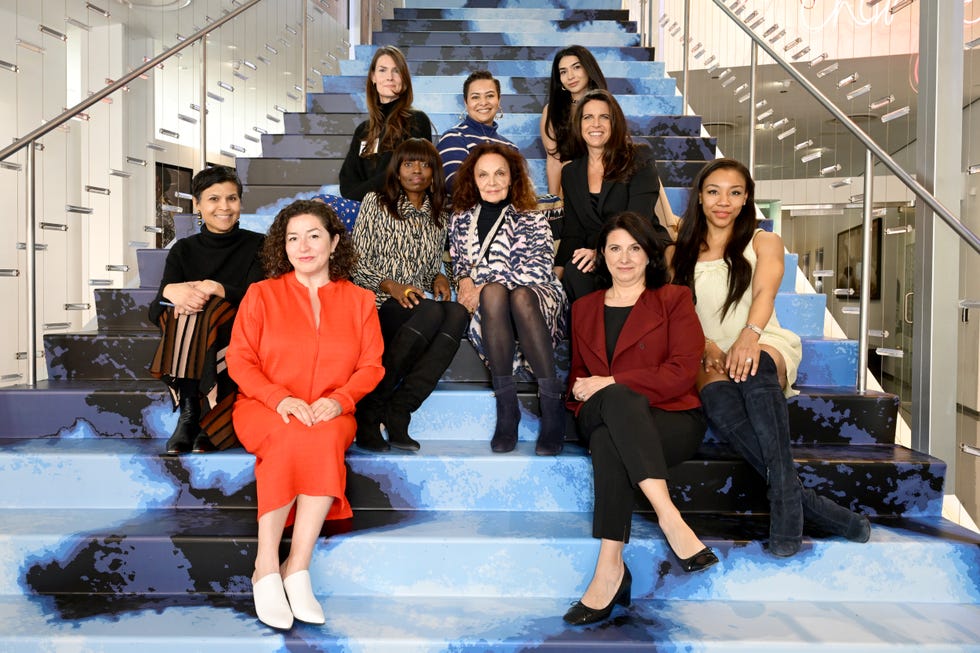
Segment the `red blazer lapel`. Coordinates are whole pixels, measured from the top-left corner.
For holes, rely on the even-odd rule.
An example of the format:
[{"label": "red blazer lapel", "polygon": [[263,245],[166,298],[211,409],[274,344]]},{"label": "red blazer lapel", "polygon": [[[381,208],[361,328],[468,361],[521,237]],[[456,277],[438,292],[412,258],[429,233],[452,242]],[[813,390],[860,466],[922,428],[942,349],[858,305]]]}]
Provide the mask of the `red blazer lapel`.
[{"label": "red blazer lapel", "polygon": [[577,301],[575,305],[582,304],[581,309],[587,317],[582,324],[587,328],[586,335],[580,341],[583,347],[582,357],[591,375],[604,376],[609,375],[609,364],[607,358],[605,344],[606,333],[603,307],[604,303],[604,290],[586,296]]},{"label": "red blazer lapel", "polygon": [[[657,299],[656,293],[646,289],[638,299],[627,319],[617,341],[613,356],[612,367],[615,367],[618,358],[638,343],[644,336],[657,329],[664,323],[665,319],[662,305]],[[605,334],[603,329],[603,339]]]}]

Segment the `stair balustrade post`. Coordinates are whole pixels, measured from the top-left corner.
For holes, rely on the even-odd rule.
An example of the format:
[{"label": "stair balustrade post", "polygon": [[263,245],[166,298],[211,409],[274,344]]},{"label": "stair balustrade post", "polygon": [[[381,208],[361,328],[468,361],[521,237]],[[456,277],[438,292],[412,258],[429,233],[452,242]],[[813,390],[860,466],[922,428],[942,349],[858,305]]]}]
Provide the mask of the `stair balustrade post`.
[{"label": "stair balustrade post", "polygon": [[309,45],[308,36],[308,28],[307,11],[309,4],[308,0],[299,0],[300,6],[300,17],[302,28],[301,61],[302,79],[303,97],[304,107],[305,107],[309,68],[308,63],[308,49]]},{"label": "stair balustrade post", "polygon": [[683,21],[684,25],[683,32],[683,43],[682,47],[683,67],[682,111],[682,115],[689,115],[688,104],[689,74],[689,58],[690,36],[690,0],[684,0],[684,6]]},{"label": "stair balustrade post", "polygon": [[199,171],[204,170],[207,165],[207,122],[208,118],[207,103],[207,75],[206,71],[207,67],[207,37],[205,36],[201,41],[201,84],[200,95],[201,119],[200,136]]},{"label": "stair balustrade post", "polygon": [[36,141],[31,140],[27,146],[27,199],[29,206],[27,213],[28,219],[25,238],[27,302],[27,346],[26,350],[27,360],[27,384],[35,388],[37,384],[37,343],[38,329],[36,229],[37,210],[36,181]]},{"label": "stair balustrade post", "polygon": [[863,210],[862,249],[861,259],[862,263],[859,296],[859,323],[857,381],[857,390],[861,395],[867,392],[868,340],[870,297],[871,266],[872,262],[871,251],[873,200],[872,194],[873,188],[874,160],[873,153],[866,147]]},{"label": "stair balustrade post", "polygon": [[758,46],[756,42],[752,41],[750,52],[750,71],[749,88],[750,96],[749,101],[750,105],[749,110],[749,139],[748,168],[752,177],[755,178],[756,142],[757,138],[755,126],[757,112],[756,103],[757,70],[758,64]]}]

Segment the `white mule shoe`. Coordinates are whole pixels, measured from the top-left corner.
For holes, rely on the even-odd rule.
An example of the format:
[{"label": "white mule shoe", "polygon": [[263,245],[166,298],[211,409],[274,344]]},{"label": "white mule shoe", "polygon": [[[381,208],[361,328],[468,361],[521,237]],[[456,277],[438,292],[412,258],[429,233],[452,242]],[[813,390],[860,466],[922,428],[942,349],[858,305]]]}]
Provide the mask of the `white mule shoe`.
[{"label": "white mule shoe", "polygon": [[284,630],[291,628],[293,624],[293,615],[286,597],[282,579],[279,573],[273,573],[262,577],[259,581],[253,583],[253,597],[256,613],[259,620],[271,627]]},{"label": "white mule shoe", "polygon": [[308,570],[301,570],[290,575],[283,582],[285,593],[288,598],[292,615],[298,620],[313,624],[325,624],[325,618],[322,607],[314,595],[312,589],[311,580]]}]

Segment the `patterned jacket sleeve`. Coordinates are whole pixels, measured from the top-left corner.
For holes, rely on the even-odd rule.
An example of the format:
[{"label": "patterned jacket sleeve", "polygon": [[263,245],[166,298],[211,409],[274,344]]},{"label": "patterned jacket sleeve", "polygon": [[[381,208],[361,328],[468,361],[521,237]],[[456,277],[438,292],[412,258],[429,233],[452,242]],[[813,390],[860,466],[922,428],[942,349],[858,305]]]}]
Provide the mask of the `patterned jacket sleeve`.
[{"label": "patterned jacket sleeve", "polygon": [[385,209],[380,202],[377,194],[372,192],[366,195],[361,205],[353,230],[352,239],[359,256],[358,262],[351,279],[355,284],[380,296],[379,284],[389,276],[385,268],[383,257],[379,256],[377,245],[382,238],[378,233],[381,214]]},{"label": "patterned jacket sleeve", "polygon": [[449,249],[452,266],[452,278],[454,283],[464,276],[468,275],[470,263],[466,255],[467,251],[465,239],[466,235],[466,225],[473,214],[469,211],[455,212],[451,217],[449,231]]},{"label": "patterned jacket sleeve", "polygon": [[508,207],[507,211],[514,211],[514,240],[519,241],[524,245],[515,248],[511,253],[515,281],[539,283],[550,279],[553,275],[554,257],[554,237],[543,213],[535,211],[520,214],[512,207]]}]

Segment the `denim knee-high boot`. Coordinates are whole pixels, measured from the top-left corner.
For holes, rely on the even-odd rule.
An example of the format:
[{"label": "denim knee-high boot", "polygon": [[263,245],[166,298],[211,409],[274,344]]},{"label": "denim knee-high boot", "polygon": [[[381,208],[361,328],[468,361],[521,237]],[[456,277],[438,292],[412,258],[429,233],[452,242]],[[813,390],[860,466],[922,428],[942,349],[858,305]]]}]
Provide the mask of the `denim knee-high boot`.
[{"label": "denim knee-high boot", "polygon": [[[748,423],[748,417],[745,413],[744,403],[739,402],[735,394],[738,390],[734,383],[722,382],[709,385],[702,389],[701,398],[713,429],[728,437],[732,445],[745,460],[762,476],[767,476],[767,469],[757,437],[751,437],[755,433],[735,432],[729,427],[740,422]],[[867,542],[870,536],[870,523],[867,518],[835,503],[828,498],[820,495],[810,488],[802,487],[801,496],[804,521],[832,534],[839,535],[856,542]],[[744,417],[740,420],[738,416],[724,425],[712,420],[711,414],[725,415],[730,410],[740,412]],[[767,354],[764,359],[770,360]]]},{"label": "denim knee-high boot", "polygon": [[772,358],[763,351],[757,374],[738,384],[726,381],[709,384],[701,390],[701,400],[708,420],[714,430],[725,436],[740,455],[767,480],[770,509],[770,550],[775,556],[793,556],[801,546],[803,525],[802,489],[792,458],[789,440],[788,418],[785,400]]}]

